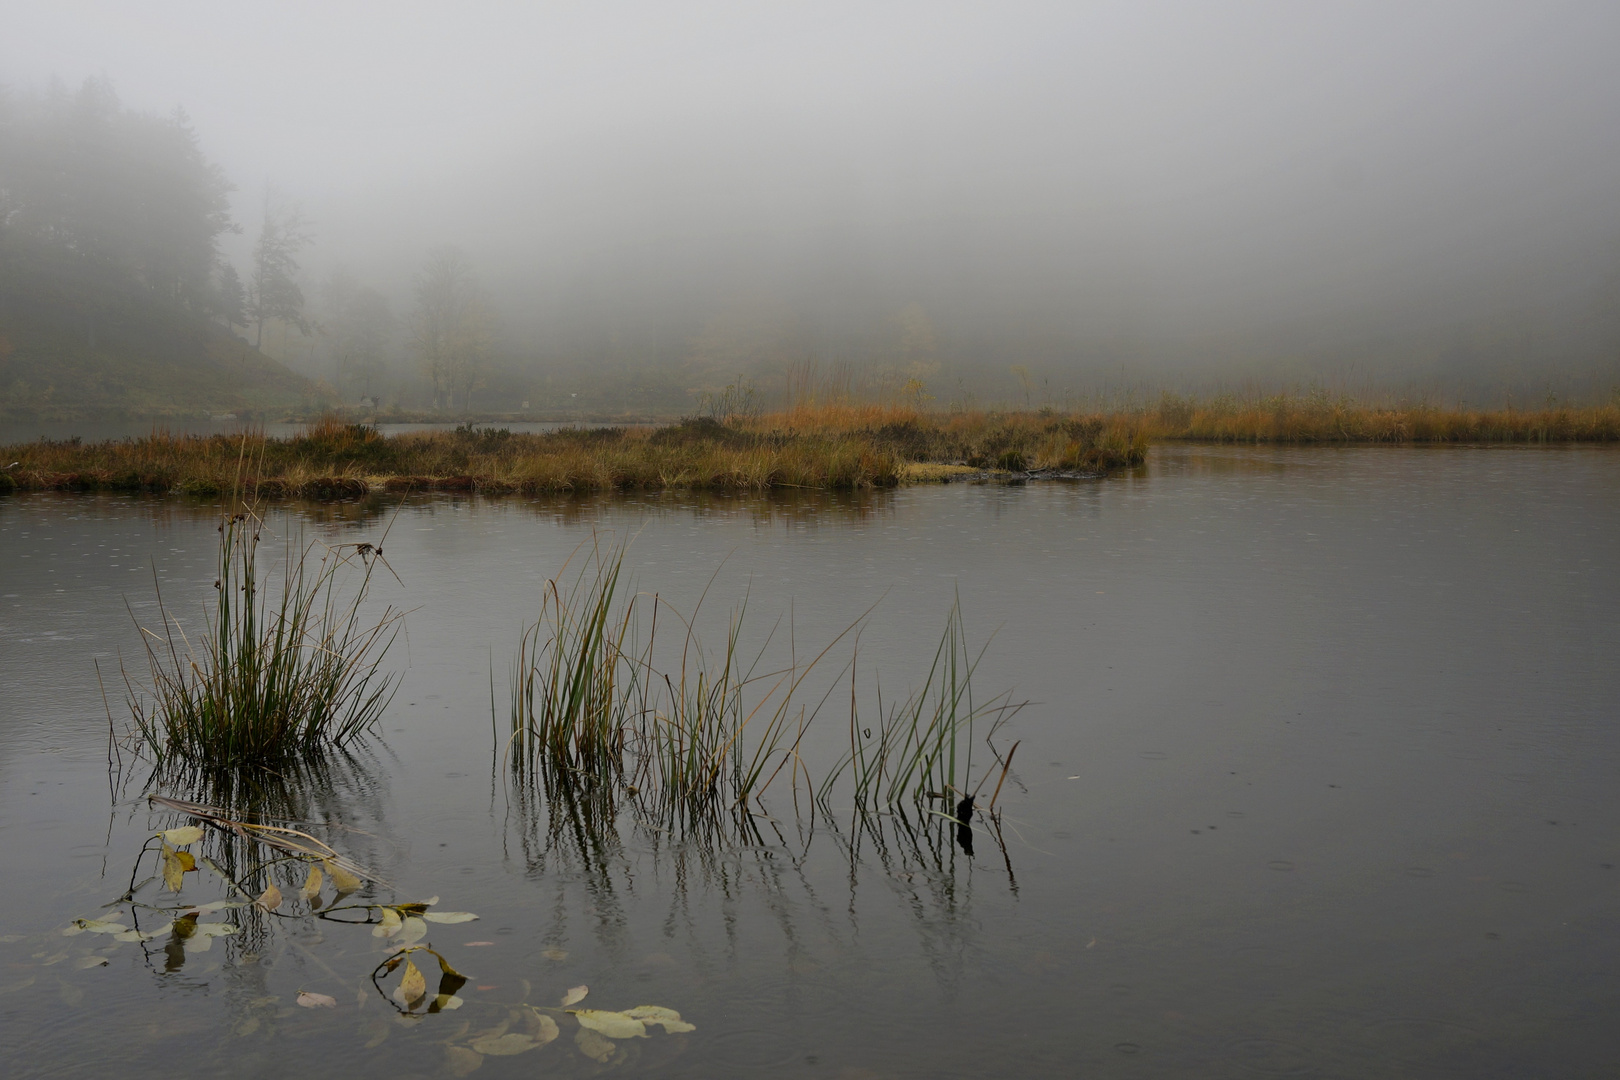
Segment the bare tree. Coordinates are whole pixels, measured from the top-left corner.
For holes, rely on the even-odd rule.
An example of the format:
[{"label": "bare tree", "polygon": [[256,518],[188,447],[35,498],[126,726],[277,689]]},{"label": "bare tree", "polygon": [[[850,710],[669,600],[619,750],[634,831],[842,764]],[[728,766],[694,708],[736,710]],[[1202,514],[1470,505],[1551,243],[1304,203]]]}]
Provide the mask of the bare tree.
[{"label": "bare tree", "polygon": [[264,323],[272,318],[295,328],[306,337],[312,332],[310,324],[303,316],[305,297],[295,278],[299,268],[295,255],[313,240],[313,231],[297,205],[280,201],[272,191],[266,191],[261,231],[253,253],[253,263],[248,285],[247,314],[255,326],[255,348],[261,347]]},{"label": "bare tree", "polygon": [[318,334],[330,348],[334,366],[334,380],[341,389],[374,398],[373,381],[383,372],[393,338],[395,320],[387,299],[375,290],[362,284],[347,267],[339,266],[332,271],[322,289]]},{"label": "bare tree", "polygon": [[434,407],[469,409],[472,393],[481,386],[493,342],[493,317],[470,263],[457,247],[443,246],[431,250],[415,282],[416,303],[411,320],[412,345],[434,390]]}]

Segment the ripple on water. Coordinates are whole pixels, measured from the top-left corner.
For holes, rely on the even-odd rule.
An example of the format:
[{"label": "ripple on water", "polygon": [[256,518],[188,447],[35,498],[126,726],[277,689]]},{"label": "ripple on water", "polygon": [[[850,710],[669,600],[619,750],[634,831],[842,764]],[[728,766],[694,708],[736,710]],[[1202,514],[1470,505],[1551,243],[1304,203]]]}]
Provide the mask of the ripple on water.
[{"label": "ripple on water", "polygon": [[1260,1037],[1239,1040],[1225,1047],[1225,1053],[1240,1065],[1255,1072],[1270,1075],[1299,1075],[1312,1071],[1311,1055],[1304,1047],[1274,1039]]},{"label": "ripple on water", "polygon": [[794,1052],[784,1044],[779,1032],[772,1032],[761,1028],[732,1030],[716,1034],[709,1042],[710,1053],[717,1062],[748,1069],[768,1069],[787,1065],[794,1060]]},{"label": "ripple on water", "polygon": [[1427,1064],[1478,1044],[1483,1036],[1476,1029],[1450,1021],[1428,1017],[1395,1017],[1372,1022],[1366,1026],[1366,1037],[1376,1052],[1390,1059],[1409,1064]]}]

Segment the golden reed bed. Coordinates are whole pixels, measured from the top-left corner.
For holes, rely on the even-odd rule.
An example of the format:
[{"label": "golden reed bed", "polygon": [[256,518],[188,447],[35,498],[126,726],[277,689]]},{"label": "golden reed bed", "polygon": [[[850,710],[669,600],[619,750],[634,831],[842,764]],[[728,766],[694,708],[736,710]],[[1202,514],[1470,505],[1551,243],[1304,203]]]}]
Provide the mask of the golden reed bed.
[{"label": "golden reed bed", "polygon": [[869,489],[905,483],[919,463],[939,466],[931,478],[972,472],[1097,474],[1143,461],[1147,444],[1140,421],[1048,413],[943,415],[896,407],[830,406],[731,420],[691,419],[663,427],[612,427],[529,434],[474,428],[384,436],[369,427],[326,417],[291,439],[254,435],[175,436],[160,430],[141,438],[91,444],[39,441],[0,449],[14,464],[0,475],[0,490],[115,490],[217,495],[239,490],[249,497],[357,498],[376,491],[434,490],[543,493],[642,490],[760,491],[774,488]]},{"label": "golden reed bed", "polygon": [[943,413],[902,406],[867,404],[820,405],[751,417],[689,419],[665,426],[604,427],[522,435],[491,427],[382,436],[373,428],[324,417],[295,437],[173,435],[159,429],[145,437],[93,444],[41,441],[0,448],[0,459],[15,462],[0,473],[0,490],[146,491],[214,496],[237,490],[250,497],[358,498],[374,492],[417,490],[546,493],[652,490],[762,491],[777,488],[855,490],[986,475],[1099,475],[1142,462],[1152,441],[1312,444],[1377,443],[1386,444],[1603,443],[1620,441],[1620,405],[1481,410],[1413,404],[1373,405],[1315,395],[1201,400],[1165,395],[1156,405],[1090,413],[1041,411]]}]

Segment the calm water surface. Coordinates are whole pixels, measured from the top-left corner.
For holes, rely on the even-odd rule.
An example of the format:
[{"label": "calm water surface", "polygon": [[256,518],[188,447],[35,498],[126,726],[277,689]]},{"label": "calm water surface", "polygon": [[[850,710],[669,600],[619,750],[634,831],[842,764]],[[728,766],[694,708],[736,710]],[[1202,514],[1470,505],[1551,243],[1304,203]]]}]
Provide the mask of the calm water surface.
[{"label": "calm water surface", "polygon": [[[434,926],[429,939],[469,978],[459,1011],[403,1019],[366,979],[385,946],[364,927],[227,912],[243,929],[201,953],[59,932],[123,893],[144,837],[179,822],[141,802],[144,773],[111,790],[98,660],[114,717],[126,717],[118,658],[140,671],[131,613],[152,620],[154,569],[167,603],[193,626],[212,588],[215,509],[175,500],[43,495],[0,499],[0,1048],[6,1076],[459,1075],[739,1077],[1598,1077],[1620,1070],[1620,729],[1620,454],[1602,450],[1164,449],[1136,474],[1097,483],[919,488],[846,499],[425,500],[392,507],[307,507],[272,519],[278,532],[385,541],[395,571],[379,598],[412,609],[392,661],[404,679],[375,742],[315,788],[281,792],[302,817],[345,825],[322,834],[393,884],[372,894],[479,913],[479,922]],[[592,531],[631,536],[637,584],[689,609],[707,583],[713,633],[746,592],[755,636],[789,611],[798,648],[825,643],[877,601],[860,642],[860,666],[896,694],[922,674],[955,595],[985,653],[976,686],[1033,701],[996,739],[1023,740],[1002,799],[1005,852],[981,826],[970,857],[937,817],[910,832],[898,821],[799,820],[785,788],[758,843],[688,844],[627,815],[613,835],[574,833],[496,768],[489,681],[503,710],[506,669],[542,584]],[[568,1016],[555,1043],[515,1056],[468,1057],[468,1042],[584,983],[587,1007],[669,1006],[696,1031],[583,1047]],[[811,730],[810,759],[829,761],[844,735],[836,716]],[[334,996],[336,1009],[296,1008],[300,989]],[[187,876],[186,898],[222,895],[202,873]]]}]

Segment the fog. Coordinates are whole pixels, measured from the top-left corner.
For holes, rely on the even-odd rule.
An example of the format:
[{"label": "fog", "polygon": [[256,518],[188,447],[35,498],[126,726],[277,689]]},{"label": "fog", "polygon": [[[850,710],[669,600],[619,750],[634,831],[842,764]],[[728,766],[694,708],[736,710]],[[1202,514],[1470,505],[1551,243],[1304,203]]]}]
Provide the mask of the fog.
[{"label": "fog", "polygon": [[[1047,396],[1135,387],[1334,386],[1488,396],[1505,392],[1608,395],[1620,377],[1620,5],[1469,3],[768,4],[343,4],[65,3],[12,6],[0,47],[0,82],[24,93],[104,75],[129,109],[188,112],[204,153],[236,184],[223,254],[246,273],[267,187],[301,206],[316,239],[298,259],[312,303],[336,267],[384,294],[403,320],[429,249],[456,244],[486,290],[498,327],[493,394],[528,395],[526,378],[659,370],[688,390],[742,375],[765,381],[804,360],[925,378],[932,396],[1014,397],[1009,367],[1031,372]],[[314,370],[326,363],[314,338],[284,358]],[[412,369],[404,333],[389,348],[400,373]]]}]

